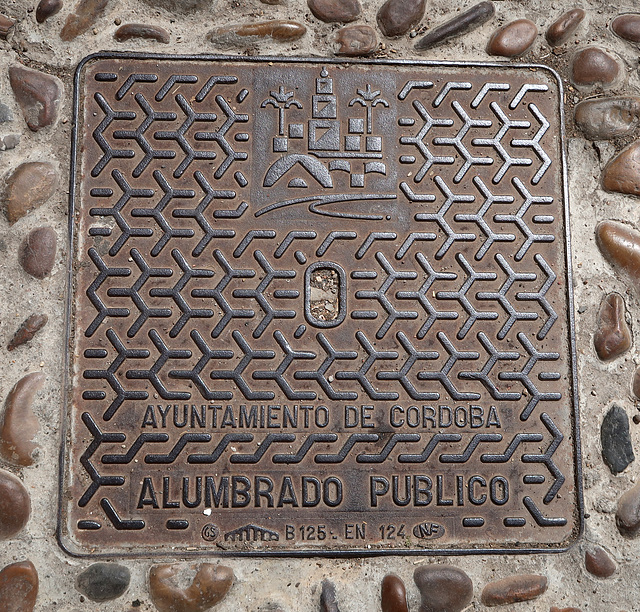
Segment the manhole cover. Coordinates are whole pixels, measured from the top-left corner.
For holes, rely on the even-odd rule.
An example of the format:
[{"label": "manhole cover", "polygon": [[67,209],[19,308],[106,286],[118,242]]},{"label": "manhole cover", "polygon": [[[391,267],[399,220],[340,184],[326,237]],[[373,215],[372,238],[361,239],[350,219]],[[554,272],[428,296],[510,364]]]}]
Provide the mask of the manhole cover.
[{"label": "manhole cover", "polygon": [[75,553],[137,554],[202,552],[343,553],[560,549],[579,532],[581,508],[577,460],[570,279],[568,269],[560,86],[556,76],[543,68],[454,64],[103,55],[88,59],[78,72],[69,354],[68,424],[62,485],[60,531],[65,548]]}]

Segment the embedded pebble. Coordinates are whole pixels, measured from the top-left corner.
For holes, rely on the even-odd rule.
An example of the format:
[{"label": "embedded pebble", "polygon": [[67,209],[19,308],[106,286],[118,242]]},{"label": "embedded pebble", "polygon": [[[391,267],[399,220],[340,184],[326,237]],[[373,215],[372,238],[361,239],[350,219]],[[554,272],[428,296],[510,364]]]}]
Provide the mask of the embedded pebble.
[{"label": "embedded pebble", "polygon": [[408,607],[406,595],[406,589],[404,583],[401,578],[394,574],[388,574],[383,579],[381,589],[381,606],[382,612],[408,612]]},{"label": "embedded pebble", "polygon": [[137,38],[153,40],[160,43],[169,44],[170,40],[170,35],[167,30],[159,26],[134,23],[121,25],[114,33],[114,39],[119,42],[123,42]]},{"label": "embedded pebble", "polygon": [[147,4],[155,8],[160,7],[172,13],[184,13],[204,9],[212,9],[212,0],[142,0]]},{"label": "embedded pebble", "polygon": [[613,405],[604,417],[601,429],[601,440],[603,460],[613,474],[615,475],[625,470],[635,459],[629,429],[629,419],[624,409],[617,405]]},{"label": "embedded pebble", "polygon": [[284,0],[260,0],[261,2],[265,4],[272,5],[283,4],[284,2]]},{"label": "embedded pebble", "polygon": [[524,54],[532,46],[536,39],[538,32],[536,25],[532,21],[525,19],[518,19],[503,26],[494,32],[489,41],[487,48],[487,52],[491,55],[507,57],[515,57]]},{"label": "embedded pebble", "polygon": [[574,118],[576,123],[586,137],[591,140],[606,140],[626,135],[635,129],[640,119],[640,97],[632,96],[587,99],[581,102],[575,107]]},{"label": "embedded pebble", "polygon": [[0,150],[4,151],[13,149],[19,144],[21,137],[19,134],[8,134],[8,135],[0,137]]},{"label": "embedded pebble", "polygon": [[611,27],[614,33],[625,40],[636,43],[640,42],[640,14],[623,14],[615,18],[611,23]]},{"label": "embedded pebble", "polygon": [[206,36],[210,41],[221,47],[245,46],[252,43],[258,42],[262,39],[269,38],[279,42],[290,42],[300,39],[306,32],[306,27],[296,21],[282,20],[274,20],[270,21],[230,25],[212,31]]},{"label": "embedded pebble", "polygon": [[44,327],[48,321],[48,316],[45,314],[33,314],[25,320],[16,332],[7,346],[7,351],[13,351],[18,347],[32,340],[36,333]]},{"label": "embedded pebble", "polygon": [[473,595],[473,585],[471,580],[465,572],[455,567],[442,565],[424,565],[417,568],[414,573],[414,580],[421,594],[421,605],[418,612],[461,612],[471,602]]},{"label": "embedded pebble", "polygon": [[607,578],[613,575],[616,570],[616,565],[607,552],[600,547],[595,547],[585,552],[585,566],[588,572],[597,577],[603,578]]},{"label": "embedded pebble", "polygon": [[47,226],[32,230],[23,240],[20,247],[19,256],[20,263],[25,271],[36,278],[42,279],[49,275],[54,265],[56,252],[56,234],[52,227]]},{"label": "embedded pebble", "polygon": [[0,15],[0,38],[6,39],[9,32],[15,25],[15,20],[12,19],[4,15]]},{"label": "embedded pebble", "polygon": [[123,595],[129,586],[130,580],[130,570],[125,566],[114,563],[95,563],[78,575],[76,585],[77,589],[89,599],[96,602],[102,602],[115,599]]},{"label": "embedded pebble", "polygon": [[[640,366],[635,371],[633,376],[632,383],[632,392],[636,399],[640,399]],[[635,419],[634,417],[634,422],[636,422]]]},{"label": "embedded pebble", "polygon": [[[157,565],[151,568],[149,578],[149,593],[154,604],[160,612],[204,612],[221,601],[226,595],[233,583],[234,579],[233,571],[229,567],[207,563],[187,567],[176,564],[165,564]],[[196,572],[190,585],[182,589],[179,582],[179,574],[186,571]]]},{"label": "embedded pebble", "polygon": [[336,34],[335,42],[338,46],[335,51],[336,55],[350,56],[350,57],[371,55],[376,49],[378,42],[375,30],[371,27],[366,25],[354,25],[341,28]]},{"label": "embedded pebble", "polygon": [[611,85],[616,79],[620,71],[620,66],[614,57],[597,47],[589,47],[577,52],[573,59],[571,69],[571,76],[573,83],[579,86],[589,86],[599,84],[603,87]]},{"label": "embedded pebble", "polygon": [[324,579],[322,583],[322,587],[320,601],[320,608],[321,612],[340,612],[337,601],[335,586],[331,581]]},{"label": "embedded pebble", "polygon": [[34,461],[33,453],[40,447],[33,441],[40,428],[39,422],[32,408],[34,398],[37,392],[42,389],[45,379],[45,375],[39,372],[34,372],[23,377],[16,383],[6,398],[5,409],[0,422],[0,454],[7,462],[24,467],[33,465]]},{"label": "embedded pebble", "polygon": [[41,0],[38,5],[36,11],[36,20],[38,23],[42,23],[52,16],[56,14],[62,9],[63,5],[63,0]]},{"label": "embedded pebble", "polygon": [[58,78],[42,72],[19,65],[9,67],[10,84],[29,128],[33,131],[37,131],[54,123],[57,117],[63,89],[61,82]]},{"label": "embedded pebble", "polygon": [[596,229],[596,242],[604,257],[614,266],[625,272],[636,283],[640,283],[640,232],[627,225],[617,221],[608,220],[599,223]]},{"label": "embedded pebble", "polygon": [[422,19],[424,15],[426,7],[426,0],[387,0],[380,8],[377,14],[377,22],[383,34],[388,37],[397,37],[403,35],[419,23]]},{"label": "embedded pebble", "polygon": [[626,310],[623,297],[614,292],[607,295],[603,300],[600,306],[597,323],[597,329],[594,335],[594,344],[597,355],[603,361],[608,361],[616,358],[623,354],[631,347],[632,341],[631,331],[625,320]]},{"label": "embedded pebble", "polygon": [[89,30],[102,15],[107,7],[109,0],[79,0],[74,9],[74,12],[69,15],[61,32],[60,37],[63,41],[68,42]]},{"label": "embedded pebble", "polygon": [[640,531],[640,483],[636,485],[624,493],[619,499],[616,512],[616,524],[619,531],[622,535],[629,537],[636,537]]},{"label": "embedded pebble", "polygon": [[27,560],[20,562],[9,564],[0,571],[0,600],[3,612],[33,612],[38,595],[39,581],[37,570],[31,561]]},{"label": "embedded pebble", "polygon": [[574,607],[560,608],[553,606],[550,608],[550,612],[581,612],[581,610],[577,608]]},{"label": "embedded pebble", "polygon": [[10,108],[4,103],[0,103],[0,123],[8,122],[13,120],[13,114]]},{"label": "embedded pebble", "polygon": [[6,181],[7,186],[5,194],[7,220],[12,224],[33,210],[41,206],[54,194],[58,179],[58,174],[54,165],[49,162],[26,162],[17,167]]},{"label": "embedded pebble", "polygon": [[492,2],[488,1],[484,1],[472,6],[472,7],[433,29],[425,36],[417,42],[414,48],[418,51],[424,51],[439,45],[453,38],[464,35],[473,30],[476,29],[491,19],[495,14],[495,8]]},{"label": "embedded pebble", "polygon": [[355,20],[360,16],[362,8],[359,0],[308,0],[308,5],[315,17],[322,21],[330,23],[337,22],[350,22]]},{"label": "embedded pebble", "polygon": [[29,495],[26,489],[20,480],[12,474],[4,470],[0,470],[0,541],[11,538],[18,534],[25,526],[29,519],[31,508]]},{"label": "embedded pebble", "polygon": [[640,196],[640,141],[635,141],[624,149],[608,163],[604,170],[602,182],[603,188],[608,191],[615,192],[631,195]]},{"label": "embedded pebble", "polygon": [[491,582],[485,586],[482,592],[481,599],[483,604],[487,606],[494,606],[511,604],[519,602],[528,601],[537,598],[545,592],[547,588],[547,577],[539,575],[514,575],[501,580]]},{"label": "embedded pebble", "polygon": [[566,12],[550,25],[546,33],[547,42],[553,47],[558,47],[565,43],[572,35],[576,30],[586,15],[585,11],[580,8],[575,8]]}]

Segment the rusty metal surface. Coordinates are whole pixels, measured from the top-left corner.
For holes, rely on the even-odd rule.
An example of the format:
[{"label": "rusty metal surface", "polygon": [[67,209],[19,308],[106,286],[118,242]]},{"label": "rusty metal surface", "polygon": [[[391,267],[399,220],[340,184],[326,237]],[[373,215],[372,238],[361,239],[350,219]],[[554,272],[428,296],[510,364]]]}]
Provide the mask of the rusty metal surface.
[{"label": "rusty metal surface", "polygon": [[565,549],[581,527],[565,205],[559,83],[543,68],[398,63],[100,56],[88,60],[78,71],[69,365],[68,417],[61,488],[60,537],[65,549],[78,554],[266,552],[283,554]]}]

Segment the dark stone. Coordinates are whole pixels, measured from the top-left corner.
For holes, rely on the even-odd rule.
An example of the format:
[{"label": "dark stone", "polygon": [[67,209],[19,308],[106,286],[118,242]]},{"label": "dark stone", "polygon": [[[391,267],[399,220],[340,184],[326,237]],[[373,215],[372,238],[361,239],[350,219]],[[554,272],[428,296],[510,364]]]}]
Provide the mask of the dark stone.
[{"label": "dark stone", "polygon": [[337,601],[335,586],[331,581],[326,579],[322,583],[322,587],[320,601],[320,608],[321,612],[340,612]]},{"label": "dark stone", "polygon": [[259,0],[263,3],[269,5],[273,5],[284,4],[284,0]]},{"label": "dark stone", "polygon": [[125,566],[114,563],[95,563],[78,575],[76,583],[77,589],[92,601],[99,602],[107,601],[115,599],[123,595],[129,586],[130,580],[130,570]]},{"label": "dark stone", "polygon": [[342,28],[336,33],[336,43],[339,45],[335,52],[337,55],[350,56],[350,57],[371,55],[376,49],[378,42],[375,30],[369,26],[365,25],[355,25]]},{"label": "dark stone", "polygon": [[388,574],[383,579],[381,587],[381,606],[382,612],[408,612],[408,608],[405,585],[401,578],[394,574]]},{"label": "dark stone", "polygon": [[640,482],[623,494],[619,499],[616,514],[616,524],[620,533],[627,537],[636,537],[640,531]]},{"label": "dark stone", "polygon": [[10,31],[15,25],[15,20],[12,19],[4,15],[0,15],[0,38],[6,39]]},{"label": "dark stone", "polygon": [[572,81],[579,86],[589,86],[599,84],[604,87],[611,85],[616,79],[620,71],[620,67],[616,59],[598,47],[589,47],[580,51],[574,56],[571,69],[572,73]]},{"label": "dark stone", "polygon": [[575,8],[566,12],[550,25],[546,33],[547,42],[553,47],[560,46],[566,42],[576,30],[584,18],[586,14],[584,10],[580,8]]},{"label": "dark stone", "polygon": [[33,314],[25,320],[16,332],[12,339],[7,346],[7,351],[13,351],[18,347],[32,340],[36,333],[45,326],[48,321],[48,316],[45,314]]},{"label": "dark stone", "polygon": [[162,8],[172,13],[183,13],[212,8],[212,0],[142,0],[147,4],[155,8]]},{"label": "dark stone", "polygon": [[223,48],[238,46],[246,46],[266,38],[270,38],[279,42],[291,42],[300,39],[306,32],[306,27],[298,22],[281,20],[231,25],[219,28],[210,32],[207,37],[210,41]]},{"label": "dark stone", "polygon": [[63,90],[61,81],[57,78],[48,74],[19,65],[9,67],[10,84],[29,128],[33,131],[37,131],[54,123],[57,117]]},{"label": "dark stone", "polygon": [[8,179],[5,195],[7,220],[12,224],[33,210],[41,206],[54,194],[58,180],[58,174],[54,165],[49,162],[26,162],[17,167]]},{"label": "dark stone", "polygon": [[596,229],[596,242],[604,257],[615,267],[625,272],[636,284],[640,283],[640,232],[620,222],[607,220],[599,223]]},{"label": "dark stone", "polygon": [[420,592],[422,600],[419,612],[460,612],[468,606],[473,596],[473,585],[471,580],[465,572],[457,568],[444,565],[425,565],[417,568],[414,573],[414,580]]},{"label": "dark stone", "polygon": [[40,0],[36,10],[36,20],[38,23],[42,23],[52,16],[56,14],[62,9],[63,5],[63,0]]},{"label": "dark stone", "polygon": [[29,495],[26,489],[20,480],[12,474],[4,470],[0,470],[0,541],[11,538],[18,534],[25,526],[29,520],[31,508]]},{"label": "dark stone", "polygon": [[55,232],[52,228],[47,226],[32,230],[25,238],[20,246],[19,259],[20,263],[25,271],[36,278],[42,279],[50,274],[55,262],[56,248],[56,236]]},{"label": "dark stone", "polygon": [[0,123],[8,122],[13,120],[13,114],[10,108],[4,103],[0,103]]},{"label": "dark stone", "polygon": [[576,123],[586,137],[592,140],[606,140],[627,135],[635,129],[640,119],[640,97],[632,96],[619,96],[621,97],[600,98],[588,99],[581,102],[576,106],[574,118]]},{"label": "dark stone", "polygon": [[625,40],[635,43],[640,43],[640,14],[623,14],[615,18],[612,23],[611,27],[614,33]]},{"label": "dark stone", "polygon": [[18,134],[8,134],[8,135],[0,137],[0,150],[4,151],[5,150],[10,150],[15,148],[19,143],[22,137]]},{"label": "dark stone", "polygon": [[362,9],[359,0],[307,0],[309,8],[317,19],[330,23],[337,22],[350,22],[355,20],[360,16]]},{"label": "dark stone", "polygon": [[608,578],[614,574],[616,570],[616,564],[611,558],[605,550],[599,547],[593,547],[595,548],[585,551],[585,566],[588,572],[597,577],[602,578]]},{"label": "dark stone", "polygon": [[234,573],[229,567],[207,563],[203,563],[196,566],[190,566],[191,571],[195,570],[195,575],[191,584],[185,588],[181,588],[177,581],[178,575],[183,567],[177,564],[167,564],[157,565],[151,568],[149,578],[149,593],[154,604],[160,612],[204,612],[218,603],[226,596],[234,581]]},{"label": "dark stone", "polygon": [[33,612],[38,595],[39,581],[37,570],[30,560],[26,560],[8,565],[0,571],[0,602],[2,605],[2,612]]},{"label": "dark stone", "polygon": [[547,588],[547,577],[539,575],[515,575],[507,578],[489,583],[484,587],[481,597],[482,603],[487,606],[505,605],[532,600],[543,594]]},{"label": "dark stone", "polygon": [[439,45],[451,39],[465,34],[479,27],[494,17],[495,13],[495,8],[492,2],[487,1],[483,1],[431,30],[428,34],[418,41],[415,46],[415,51],[424,51]]},{"label": "dark stone", "polygon": [[507,57],[515,57],[523,54],[528,51],[535,41],[538,33],[537,27],[532,21],[525,19],[518,19],[503,26],[494,32],[489,41],[487,48],[487,52],[491,55]]},{"label": "dark stone", "polygon": [[79,0],[75,7],[74,12],[69,15],[61,32],[60,37],[63,41],[68,42],[74,39],[88,30],[93,26],[97,19],[102,16],[110,0]]},{"label": "dark stone", "polygon": [[387,0],[381,7],[377,14],[377,22],[383,34],[388,37],[397,37],[403,35],[413,27],[420,23],[424,15],[426,7],[426,0]]},{"label": "dark stone", "polygon": [[[633,376],[632,383],[632,392],[636,399],[640,399],[640,366],[635,371]],[[635,416],[634,421],[635,423]]]},{"label": "dark stone", "polygon": [[624,149],[607,164],[603,173],[602,185],[605,190],[630,195],[640,196],[640,141],[635,141]]},{"label": "dark stone", "polygon": [[33,440],[41,427],[32,407],[34,398],[36,393],[42,389],[45,379],[44,373],[35,372],[27,375],[20,379],[8,394],[5,404],[5,409],[0,422],[0,454],[6,461],[15,465],[26,467],[34,463],[33,453],[40,447]]},{"label": "dark stone", "polygon": [[616,293],[611,293],[603,299],[598,314],[597,329],[594,335],[594,344],[597,355],[602,361],[608,361],[616,358],[623,354],[632,346],[632,335],[625,319],[626,310],[623,297]]},{"label": "dark stone", "polygon": [[601,428],[601,440],[603,460],[613,474],[615,475],[623,471],[633,462],[635,458],[629,432],[629,419],[624,409],[614,404],[605,416]]},{"label": "dark stone", "polygon": [[170,40],[170,35],[168,31],[160,26],[132,23],[130,24],[125,24],[119,27],[114,34],[114,39],[119,42],[123,42],[137,38],[154,40],[160,43],[169,44]]}]

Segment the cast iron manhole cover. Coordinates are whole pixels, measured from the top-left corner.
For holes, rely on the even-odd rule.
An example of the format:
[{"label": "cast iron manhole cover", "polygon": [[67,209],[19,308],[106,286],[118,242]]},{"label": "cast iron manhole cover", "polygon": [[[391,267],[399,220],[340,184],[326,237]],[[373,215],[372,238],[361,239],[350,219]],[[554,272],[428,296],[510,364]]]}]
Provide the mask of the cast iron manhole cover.
[{"label": "cast iron manhole cover", "polygon": [[61,496],[60,528],[63,545],[73,553],[266,552],[281,554],[560,549],[579,533],[581,508],[579,480],[560,85],[555,75],[542,67],[385,62],[103,55],[90,58],[78,69],[69,332],[68,421]]}]

